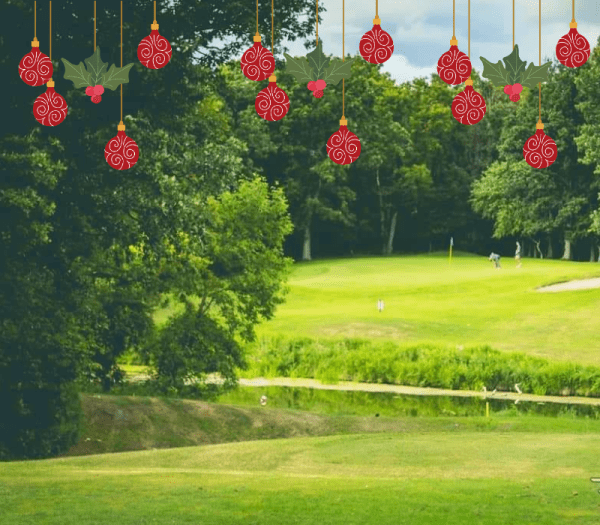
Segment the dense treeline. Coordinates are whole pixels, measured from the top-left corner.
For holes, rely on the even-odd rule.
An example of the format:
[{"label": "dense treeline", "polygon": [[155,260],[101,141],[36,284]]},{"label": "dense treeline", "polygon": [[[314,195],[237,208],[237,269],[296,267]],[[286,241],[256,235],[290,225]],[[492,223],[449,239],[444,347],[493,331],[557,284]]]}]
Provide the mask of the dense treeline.
[{"label": "dense treeline", "polygon": [[487,105],[486,117],[477,125],[461,125],[451,116],[451,102],[463,86],[449,87],[435,74],[430,82],[420,78],[398,86],[378,67],[357,59],[351,77],[346,83],[346,116],[362,143],[361,159],[346,167],[335,166],[326,156],[326,139],[336,130],[341,113],[341,86],[328,86],[322,99],[315,99],[305,85],[300,85],[282,69],[277,81],[290,95],[292,108],[284,120],[270,124],[255,118],[254,99],[259,88],[239,75],[237,62],[220,69],[225,81],[220,92],[231,111],[239,137],[248,142],[250,159],[270,180],[283,184],[295,229],[287,244],[288,253],[297,259],[359,253],[416,252],[446,248],[451,236],[460,249],[482,253],[514,251],[515,240],[521,240],[526,256],[590,260],[597,260],[600,220],[597,215],[599,182],[596,172],[599,129],[595,122],[600,53],[597,48],[586,65],[573,71],[555,61],[543,90],[542,118],[546,133],[555,139],[559,152],[557,161],[548,169],[536,170],[523,161],[523,143],[534,133],[538,115],[538,91],[525,89],[518,103],[511,102],[503,90],[474,74],[475,88],[484,95]]}]

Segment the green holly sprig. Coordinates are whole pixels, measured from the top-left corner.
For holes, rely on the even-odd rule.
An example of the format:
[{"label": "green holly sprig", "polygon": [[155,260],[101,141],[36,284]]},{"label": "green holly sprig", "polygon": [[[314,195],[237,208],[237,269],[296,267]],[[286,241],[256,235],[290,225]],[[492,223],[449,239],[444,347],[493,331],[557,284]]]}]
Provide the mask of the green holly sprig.
[{"label": "green holly sprig", "polygon": [[482,76],[486,78],[498,86],[508,86],[517,84],[531,88],[535,88],[537,84],[547,80],[548,72],[551,62],[548,62],[540,66],[536,66],[532,63],[528,64],[519,58],[519,52],[518,45],[515,45],[511,54],[503,58],[504,64],[499,60],[495,65],[483,57],[479,57],[484,65]]},{"label": "green holly sprig", "polygon": [[318,98],[322,97],[324,87],[328,84],[336,85],[341,80],[350,77],[352,64],[355,59],[351,58],[345,61],[338,58],[333,58],[325,56],[322,51],[322,40],[320,40],[315,49],[304,57],[292,57],[284,52],[286,60],[286,70],[291,74],[301,83],[308,82],[308,88],[312,91],[314,96]]},{"label": "green holly sprig", "polygon": [[64,78],[73,81],[75,88],[86,87],[86,94],[93,97],[101,95],[105,88],[115,91],[119,85],[129,82],[129,72],[135,63],[131,63],[123,67],[117,67],[113,64],[109,69],[107,63],[102,62],[100,55],[100,47],[96,47],[94,54],[85,60],[86,67],[82,61],[77,65],[72,64],[67,60],[62,58],[65,68]]}]

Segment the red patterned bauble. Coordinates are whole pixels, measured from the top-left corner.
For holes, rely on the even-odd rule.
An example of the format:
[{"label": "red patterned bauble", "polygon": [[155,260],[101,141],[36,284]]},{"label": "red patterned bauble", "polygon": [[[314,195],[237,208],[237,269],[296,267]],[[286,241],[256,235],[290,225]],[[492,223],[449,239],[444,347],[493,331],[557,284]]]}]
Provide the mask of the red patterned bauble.
[{"label": "red patterned bauble", "polygon": [[168,40],[158,33],[159,26],[155,21],[151,26],[151,34],[143,39],[138,46],[137,52],[138,58],[143,65],[151,69],[158,69],[166,66],[172,56],[172,49]]},{"label": "red patterned bauble", "polygon": [[579,67],[586,63],[590,55],[590,45],[588,41],[585,37],[578,33],[577,28],[577,23],[573,20],[570,24],[570,32],[559,39],[556,49],[556,54],[559,61],[564,65],[571,68]]},{"label": "red patterned bauble", "polygon": [[527,139],[523,148],[523,154],[525,159],[530,166],[540,169],[546,168],[553,164],[557,157],[557,147],[555,142],[552,138],[545,134],[543,130],[544,126],[540,119],[536,125],[536,133]]},{"label": "red patterned bauble", "polygon": [[360,157],[361,149],[361,143],[359,138],[353,133],[348,130],[347,125],[347,120],[343,117],[340,121],[340,127],[338,131],[331,135],[327,143],[327,152],[330,159],[338,164],[343,165],[351,164]]},{"label": "red patterned bauble", "polygon": [[452,105],[452,113],[455,119],[462,124],[469,125],[476,124],[482,120],[486,112],[486,104],[483,96],[472,88],[473,81],[469,78],[465,83],[466,85],[465,89],[454,98]]},{"label": "red patterned bauble", "polygon": [[275,62],[272,52],[261,45],[261,36],[257,33],[254,37],[254,44],[250,49],[246,50],[241,59],[241,68],[244,75],[249,79],[255,81],[261,81],[265,80],[271,76],[275,69]]},{"label": "red patterned bauble", "polygon": [[385,62],[392,56],[394,49],[394,44],[390,35],[381,28],[381,20],[377,17],[373,20],[374,24],[372,29],[363,35],[359,44],[359,51],[362,57],[368,62],[375,64],[380,64]]},{"label": "red patterned bauble", "polygon": [[259,116],[268,121],[274,121],[281,120],[288,113],[290,105],[289,98],[285,91],[278,87],[276,83],[276,77],[273,75],[269,77],[269,82],[268,86],[259,92],[256,98],[255,105],[256,110]]},{"label": "red patterned bauble", "polygon": [[46,92],[37,97],[34,103],[33,110],[34,116],[39,123],[46,126],[55,126],[63,122],[66,117],[68,108],[67,104],[64,98],[54,90],[54,81],[50,80],[47,84],[47,88]]},{"label": "red patterned bauble", "polygon": [[125,127],[122,120],[118,126],[118,134],[108,142],[105,148],[105,159],[112,168],[120,170],[125,170],[130,168],[135,165],[139,157],[139,149],[136,142],[125,134]]},{"label": "red patterned bauble", "polygon": [[19,74],[22,80],[27,84],[35,87],[40,86],[48,82],[51,78],[53,74],[53,65],[48,56],[40,52],[39,47],[39,41],[35,37],[32,43],[32,50],[23,57],[19,64]]},{"label": "red patterned bauble", "polygon": [[450,85],[457,85],[466,81],[471,76],[472,66],[469,57],[457,48],[458,41],[454,38],[450,40],[451,45],[450,50],[443,54],[438,61],[437,70],[440,77],[443,81]]}]

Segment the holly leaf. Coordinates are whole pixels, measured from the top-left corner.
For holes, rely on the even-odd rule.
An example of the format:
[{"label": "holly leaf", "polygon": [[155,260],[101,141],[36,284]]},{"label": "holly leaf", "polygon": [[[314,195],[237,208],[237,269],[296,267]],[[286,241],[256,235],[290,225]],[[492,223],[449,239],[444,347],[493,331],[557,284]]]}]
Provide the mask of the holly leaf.
[{"label": "holly leaf", "polygon": [[308,61],[305,57],[299,57],[295,58],[285,53],[284,54],[286,61],[286,71],[293,75],[300,83],[308,82],[312,80],[311,75],[312,72]]},{"label": "holly leaf", "polygon": [[322,79],[329,64],[330,58],[324,55],[322,51],[322,40],[320,40],[315,50],[307,54],[308,62],[313,72],[313,76],[312,80]]},{"label": "holly leaf", "polygon": [[91,85],[90,82],[90,73],[86,69],[83,62],[81,62],[76,66],[72,64],[67,60],[63,58],[62,60],[64,64],[65,70],[64,78],[73,82],[75,88],[87,87]]},{"label": "holly leaf", "polygon": [[103,74],[101,85],[105,87],[114,91],[120,84],[129,83],[129,72],[135,63],[131,63],[121,68],[118,68],[113,64],[108,71]]},{"label": "holly leaf", "polygon": [[338,58],[331,59],[331,61],[324,75],[323,79],[328,84],[337,85],[340,80],[347,78],[351,75],[351,67],[353,62],[356,58],[351,58],[345,61],[345,62]]},{"label": "holly leaf", "polygon": [[505,68],[503,64],[500,60],[495,64],[493,64],[483,57],[479,57],[484,65],[484,69],[481,75],[486,78],[492,82],[497,86],[504,86],[511,83],[508,71]]},{"label": "holly leaf", "polygon": [[100,57],[100,47],[96,47],[95,53],[84,61],[87,65],[90,76],[90,81],[92,86],[98,85],[102,83],[102,78],[108,64],[103,62]]},{"label": "holly leaf", "polygon": [[522,74],[525,70],[526,62],[520,59],[519,56],[518,45],[515,45],[511,54],[503,58],[509,77],[509,82],[511,85],[519,82]]},{"label": "holly leaf", "polygon": [[521,80],[520,81],[521,85],[528,87],[532,89],[536,87],[539,83],[547,81],[548,72],[551,62],[548,62],[540,66],[536,66],[532,63],[529,63],[528,67],[521,76]]}]

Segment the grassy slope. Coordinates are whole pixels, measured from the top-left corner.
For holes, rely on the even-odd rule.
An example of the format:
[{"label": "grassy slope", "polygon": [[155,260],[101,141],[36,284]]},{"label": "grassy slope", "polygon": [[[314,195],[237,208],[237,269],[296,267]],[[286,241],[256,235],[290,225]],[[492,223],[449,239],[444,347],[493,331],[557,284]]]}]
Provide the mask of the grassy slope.
[{"label": "grassy slope", "polygon": [[[600,462],[594,459],[598,441],[595,421],[572,421],[572,431],[551,429],[559,420],[540,418],[540,427],[530,428],[535,418],[524,418],[511,422],[491,420],[495,429],[486,429],[482,418],[461,419],[457,427],[454,418],[417,419],[405,420],[409,427],[397,432],[260,441],[27,462],[0,464],[0,521],[3,525],[24,524],[131,524],[174,523],[287,525],[334,524],[346,525],[393,524],[497,525],[514,524],[596,524],[600,510],[600,498],[589,478],[600,473]],[[394,425],[403,420],[387,421]]]},{"label": "grassy slope", "polygon": [[[320,337],[343,336],[386,339],[407,342],[425,342],[462,345],[487,344],[501,350],[521,351],[547,358],[600,365],[600,317],[595,314],[600,308],[600,289],[542,295],[534,290],[539,286],[573,279],[600,276],[600,265],[559,261],[524,260],[523,267],[517,270],[512,259],[503,260],[503,270],[495,271],[488,259],[471,256],[455,257],[451,266],[445,256],[412,256],[407,257],[328,260],[296,265],[289,284],[291,289],[285,304],[280,306],[274,319],[259,327],[259,334],[267,336],[282,334]],[[375,307],[378,298],[385,300],[385,311],[380,314]]]}]

